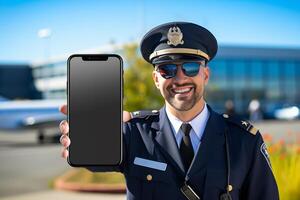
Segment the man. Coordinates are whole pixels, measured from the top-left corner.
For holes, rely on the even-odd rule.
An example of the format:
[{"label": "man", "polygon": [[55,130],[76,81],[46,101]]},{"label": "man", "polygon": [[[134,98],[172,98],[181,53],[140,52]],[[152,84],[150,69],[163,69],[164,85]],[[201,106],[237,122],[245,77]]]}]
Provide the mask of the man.
[{"label": "man", "polygon": [[[219,199],[248,200],[274,200],[279,199],[277,186],[272,171],[266,148],[261,135],[249,122],[240,120],[226,114],[220,115],[213,111],[206,103],[203,97],[206,85],[210,76],[210,72],[207,63],[213,59],[217,51],[217,42],[214,36],[206,29],[196,24],[183,22],[174,22],[161,25],[150,30],[143,38],[141,44],[141,52],[145,60],[154,65],[152,76],[155,84],[165,100],[165,106],[158,111],[148,112],[134,112],[131,120],[128,113],[124,112],[124,124],[123,128],[125,152],[122,164],[117,168],[90,167],[90,171],[120,171],[125,175],[127,186],[127,199],[152,199],[158,200],[163,199],[193,199],[215,200]],[[70,140],[66,135],[68,131],[68,123],[64,120],[60,126],[63,135],[61,141],[65,149],[69,146]],[[63,149],[63,157],[68,157],[68,151]],[[65,105],[62,109],[65,114]]]}]

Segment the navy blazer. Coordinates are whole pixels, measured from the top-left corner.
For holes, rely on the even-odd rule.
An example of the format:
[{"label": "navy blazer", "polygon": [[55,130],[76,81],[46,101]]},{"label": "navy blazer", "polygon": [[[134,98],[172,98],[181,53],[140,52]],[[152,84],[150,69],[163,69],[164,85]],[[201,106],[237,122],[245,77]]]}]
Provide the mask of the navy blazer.
[{"label": "navy blazer", "polygon": [[[94,172],[113,171],[119,171],[123,173],[126,179],[127,191],[127,199],[132,200],[163,200],[167,199],[178,200],[184,200],[187,198],[181,193],[180,189],[185,181],[202,200],[219,200],[221,194],[226,193],[227,181],[227,169],[225,135],[226,131],[230,156],[230,178],[229,182],[232,187],[230,194],[233,200],[275,200],[279,199],[277,184],[274,178],[271,167],[262,137],[259,131],[255,132],[249,122],[241,121],[226,115],[223,116],[215,112],[208,106],[210,114],[201,142],[200,146],[190,166],[189,170],[185,171],[174,135],[172,132],[170,121],[168,120],[164,106],[159,112],[145,115],[138,115],[129,121],[123,124],[124,142],[123,160],[121,165],[117,167],[89,167],[88,169]],[[135,158],[161,164],[165,167],[157,169],[151,164],[143,164],[135,163]]]}]

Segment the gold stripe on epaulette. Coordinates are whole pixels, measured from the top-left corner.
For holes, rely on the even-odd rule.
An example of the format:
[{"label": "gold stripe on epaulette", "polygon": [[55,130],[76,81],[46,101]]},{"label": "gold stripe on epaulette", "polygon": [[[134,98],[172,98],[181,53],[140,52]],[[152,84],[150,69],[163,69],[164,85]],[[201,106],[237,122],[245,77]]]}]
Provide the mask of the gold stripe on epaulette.
[{"label": "gold stripe on epaulette", "polygon": [[258,131],[259,130],[254,127],[252,127],[249,132],[254,135],[256,135]]}]

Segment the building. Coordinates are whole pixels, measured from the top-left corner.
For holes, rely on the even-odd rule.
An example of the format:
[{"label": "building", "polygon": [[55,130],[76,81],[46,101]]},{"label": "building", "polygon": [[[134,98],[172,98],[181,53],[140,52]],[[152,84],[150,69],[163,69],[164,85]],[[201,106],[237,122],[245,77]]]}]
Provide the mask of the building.
[{"label": "building", "polygon": [[[42,93],[42,99],[58,99],[67,98],[66,95],[67,68],[67,59],[72,54],[67,54],[57,57],[51,58],[48,60],[38,61],[31,63],[32,70],[36,88]],[[99,48],[91,49],[86,50],[77,52],[75,53],[82,54],[93,54],[110,53],[114,52],[115,53],[120,54],[123,45],[116,45],[112,44],[110,45],[103,46]]]},{"label": "building", "polygon": [[41,94],[35,87],[34,80],[32,74],[32,68],[27,64],[0,64],[0,96],[10,99],[39,99],[41,98]]},{"label": "building", "polygon": [[211,73],[211,78],[208,90],[207,98],[213,101],[217,108],[223,108],[226,100],[233,100],[237,112],[243,113],[247,110],[249,102],[253,99],[258,99],[266,112],[268,112],[276,107],[287,105],[300,105],[300,81],[300,49],[276,48],[241,47],[240,47],[221,46],[215,59],[210,63]]},{"label": "building", "polygon": [[[211,77],[210,82],[206,91],[206,98],[215,109],[221,112],[224,112],[224,104],[228,99],[234,102],[236,112],[240,113],[245,115],[247,111],[249,102],[253,99],[258,99],[263,107],[264,110],[268,111],[273,109],[277,106],[283,106],[284,104],[295,105],[300,105],[300,90],[296,89],[300,87],[300,49],[280,48],[273,48],[226,46],[221,46],[215,59],[209,64],[211,71]],[[43,94],[43,98],[66,98],[66,90],[67,59],[69,55],[65,55],[58,58],[52,59],[46,62],[36,62],[32,64],[34,80],[36,88]],[[80,53],[109,53],[113,52],[122,54],[122,45],[108,45],[100,48],[88,50]]]}]

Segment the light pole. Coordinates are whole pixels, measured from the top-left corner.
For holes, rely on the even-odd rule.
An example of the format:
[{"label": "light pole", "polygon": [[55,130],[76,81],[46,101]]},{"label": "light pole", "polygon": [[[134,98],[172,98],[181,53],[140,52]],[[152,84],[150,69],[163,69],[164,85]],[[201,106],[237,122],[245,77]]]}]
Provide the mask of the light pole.
[{"label": "light pole", "polygon": [[39,38],[44,39],[44,52],[45,60],[48,60],[50,57],[50,41],[51,33],[51,29],[47,28],[45,28],[38,30],[38,34],[37,32]]},{"label": "light pole", "polygon": [[[37,36],[45,41],[43,43],[44,52],[44,56],[45,62],[42,62],[44,66],[48,65],[50,61],[50,45],[51,29],[47,28],[45,28],[38,30],[37,35]],[[45,130],[39,130],[38,133],[38,139],[39,143],[43,143],[45,139]],[[49,90],[48,86],[44,87],[45,88],[42,88],[43,97],[44,99]],[[40,79],[45,79],[45,77],[37,77]],[[44,69],[37,69],[40,70],[46,70]],[[40,65],[39,67],[41,67]]]},{"label": "light pole", "polygon": [[43,98],[47,98],[47,97],[49,94],[49,86],[50,85],[46,84],[47,76],[51,76],[51,73],[49,69],[50,59],[50,45],[51,29],[49,28],[45,28],[38,30],[37,34],[39,38],[40,38],[43,40],[44,56],[43,60],[44,60],[39,67],[41,69],[38,69],[40,73],[38,78],[39,80],[43,80],[42,82],[41,89],[43,94]]}]

